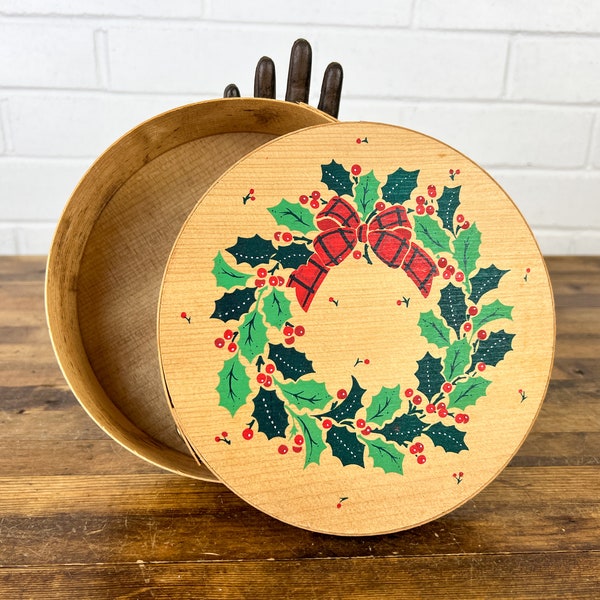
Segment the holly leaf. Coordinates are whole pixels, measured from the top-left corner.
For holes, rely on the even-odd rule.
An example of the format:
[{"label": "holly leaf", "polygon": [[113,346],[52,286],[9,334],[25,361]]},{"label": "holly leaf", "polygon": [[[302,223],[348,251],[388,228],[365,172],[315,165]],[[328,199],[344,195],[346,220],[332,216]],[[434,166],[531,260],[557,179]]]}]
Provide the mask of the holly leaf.
[{"label": "holly leaf", "polygon": [[418,324],[421,329],[422,336],[430,343],[435,345],[439,348],[444,348],[450,345],[449,333],[450,333],[449,329],[443,321],[436,316],[434,314],[432,310],[425,313],[421,313]]},{"label": "holly leaf", "polygon": [[346,194],[352,197],[353,193],[352,190],[353,184],[350,178],[350,172],[345,169],[342,165],[334,160],[332,160],[331,163],[321,166],[322,172],[321,181],[331,190],[335,192],[339,196]]},{"label": "holly leaf", "polygon": [[488,267],[479,269],[475,275],[470,279],[471,291],[469,298],[473,303],[477,304],[480,298],[489,291],[497,288],[501,279],[510,270],[500,270],[493,264]]},{"label": "holly leaf", "polygon": [[300,380],[296,382],[277,383],[279,388],[287,400],[293,405],[301,410],[305,408],[314,409],[322,409],[331,401],[332,397],[327,390],[325,384],[312,380]]},{"label": "holly leaf", "polygon": [[334,402],[331,409],[326,413],[318,416],[323,417],[329,417],[339,423],[347,419],[354,419],[357,412],[362,406],[362,399],[366,390],[360,387],[355,377],[352,375],[352,386],[346,398],[338,402]]},{"label": "holly leaf", "polygon": [[304,375],[314,372],[312,361],[307,359],[305,353],[299,351],[292,347],[286,347],[281,344],[273,344],[269,343],[269,359],[273,362],[284,378],[296,380]]},{"label": "holly leaf", "polygon": [[415,219],[414,231],[417,238],[422,244],[436,255],[446,252],[450,254],[450,237],[447,231],[440,227],[438,219],[434,219],[428,215],[423,215]]},{"label": "holly leaf", "polygon": [[362,438],[365,440],[369,456],[373,459],[373,466],[382,468],[385,473],[394,473],[403,474],[403,466],[404,454],[400,452],[395,444],[376,438]]},{"label": "holly leaf", "polygon": [[457,261],[458,267],[465,275],[465,286],[469,290],[470,286],[468,278],[476,267],[476,263],[480,256],[479,248],[481,241],[481,235],[475,223],[473,223],[467,230],[461,229],[458,235],[454,241],[454,256]]},{"label": "holly leaf", "polygon": [[297,203],[292,203],[283,198],[278,205],[267,209],[274,218],[278,225],[286,227],[291,231],[296,231],[305,234],[316,229],[313,219],[313,214],[305,207]]},{"label": "holly leaf", "polygon": [[250,238],[246,238],[238,237],[237,243],[226,250],[234,256],[238,264],[246,263],[253,267],[268,263],[275,252],[275,248],[270,240],[264,239],[257,234]]},{"label": "holly leaf", "polygon": [[250,378],[247,375],[245,367],[240,363],[238,354],[237,353],[225,362],[219,374],[219,384],[216,389],[220,397],[219,405],[227,409],[233,417],[241,406],[245,405],[251,390],[249,383]]},{"label": "holly leaf", "polygon": [[427,396],[431,400],[435,394],[439,392],[445,380],[441,373],[442,369],[441,358],[434,358],[428,351],[423,358],[417,362],[418,368],[415,374],[419,381],[418,390]]},{"label": "holly leaf", "polygon": [[487,389],[492,382],[478,375],[477,377],[472,377],[465,381],[458,382],[452,391],[449,395],[448,408],[455,408],[459,410],[465,410],[468,406],[476,404],[478,400],[486,395]]},{"label": "holly leaf", "polygon": [[400,385],[398,385],[393,388],[382,387],[380,392],[372,397],[371,403],[367,409],[366,419],[369,423],[373,423],[380,426],[385,422],[391,419],[395,413],[401,408]]},{"label": "holly leaf", "polygon": [[355,464],[364,468],[364,453],[365,445],[358,440],[357,436],[345,427],[334,426],[327,431],[326,440],[332,450],[332,454],[340,460],[344,466]]},{"label": "holly leaf", "polygon": [[512,320],[512,311],[513,307],[505,305],[499,300],[496,300],[490,304],[482,306],[480,311],[472,320],[473,329],[476,331],[480,329],[492,321],[500,319],[508,319]]},{"label": "holly leaf", "polygon": [[222,287],[228,290],[237,286],[245,286],[251,275],[240,272],[235,269],[228,264],[223,257],[220,250],[215,257],[212,272],[216,279],[216,283],[218,287]]},{"label": "holly leaf", "polygon": [[210,318],[216,318],[226,322],[230,320],[238,320],[243,314],[247,313],[250,308],[256,299],[256,288],[245,288],[237,289],[232,292],[227,292],[219,299],[215,301],[215,308]]},{"label": "holly leaf", "polygon": [[359,212],[364,222],[374,209],[375,203],[379,197],[378,190],[380,183],[376,178],[372,169],[370,172],[360,177],[355,188],[355,201]]},{"label": "holly leaf", "polygon": [[451,232],[454,232],[454,215],[460,203],[460,199],[459,198],[461,186],[458,186],[451,188],[445,186],[442,194],[438,199],[438,208],[437,212],[442,221],[444,228]]},{"label": "holly leaf", "polygon": [[266,344],[268,340],[267,335],[267,328],[264,323],[262,315],[256,309],[245,316],[239,328],[239,333],[238,342],[241,354],[251,363],[256,356],[263,353]]},{"label": "holly leaf", "polygon": [[404,413],[380,429],[373,430],[373,432],[382,435],[386,440],[395,442],[400,446],[408,442],[412,442],[415,438],[419,437],[427,426],[420,418],[413,414]]},{"label": "holly leaf", "polygon": [[280,246],[273,257],[280,263],[283,268],[291,268],[295,269],[304,264],[306,264],[309,258],[314,253],[307,246],[305,243],[293,243],[286,246]]},{"label": "holly leaf", "polygon": [[466,338],[462,338],[453,342],[448,348],[444,362],[444,376],[447,381],[451,381],[456,377],[464,373],[466,368],[469,364],[470,358],[471,346]]},{"label": "holly leaf", "polygon": [[385,184],[382,188],[382,195],[384,200],[392,204],[402,204],[409,199],[412,192],[417,186],[417,182],[419,170],[410,172],[398,167],[397,170],[389,175]]},{"label": "holly leaf", "polygon": [[296,415],[296,419],[299,425],[305,441],[304,449],[305,453],[305,468],[312,463],[319,464],[321,454],[327,447],[323,439],[322,433],[323,431],[317,421],[309,415]]},{"label": "holly leaf", "polygon": [[293,316],[290,309],[291,303],[287,298],[284,293],[273,287],[271,291],[264,299],[263,306],[263,310],[266,322],[269,325],[281,329],[284,324]]},{"label": "holly leaf", "polygon": [[496,366],[498,362],[504,359],[507,352],[512,350],[512,339],[516,335],[502,331],[490,333],[488,338],[479,342],[477,349],[472,358],[471,368],[480,362],[490,366]]},{"label": "holly leaf", "polygon": [[254,405],[254,409],[251,416],[256,420],[258,431],[264,433],[268,439],[279,437],[285,437],[285,432],[289,424],[289,418],[285,408],[284,402],[279,398],[274,390],[267,390],[261,387],[259,391],[252,401]]},{"label": "holly leaf", "polygon": [[435,446],[441,447],[447,452],[458,453],[463,450],[468,450],[468,448],[464,441],[464,439],[466,432],[458,430],[454,425],[445,425],[441,422],[436,422],[423,432],[431,439]]},{"label": "holly leaf", "polygon": [[465,294],[462,288],[449,283],[446,287],[441,290],[440,295],[440,299],[438,303],[442,316],[446,322],[456,333],[457,337],[460,336],[460,329],[467,319],[467,307],[465,298]]}]

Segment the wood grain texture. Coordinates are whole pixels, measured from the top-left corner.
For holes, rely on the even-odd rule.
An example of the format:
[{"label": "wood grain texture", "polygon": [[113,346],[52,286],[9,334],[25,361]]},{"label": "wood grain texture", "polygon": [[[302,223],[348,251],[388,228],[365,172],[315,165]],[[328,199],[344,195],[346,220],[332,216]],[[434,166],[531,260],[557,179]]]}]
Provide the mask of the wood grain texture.
[{"label": "wood grain texture", "polygon": [[[133,456],[105,434],[90,420],[68,389],[53,358],[43,319],[43,258],[0,258],[0,329],[14,334],[0,337],[0,438],[3,452],[0,470],[0,599],[210,598],[303,597],[310,598],[594,598],[600,583],[600,458],[597,439],[600,434],[600,377],[592,367],[600,353],[600,335],[587,333],[585,312],[566,333],[558,313],[557,354],[564,357],[561,379],[553,379],[535,427],[507,469],[481,494],[451,514],[414,530],[369,538],[342,538],[303,531],[278,522],[251,507],[220,485],[171,475]],[[600,273],[600,258],[547,258],[557,304],[569,311],[569,298],[578,303],[571,281],[580,281],[581,290],[592,288]],[[590,307],[600,308],[600,290],[588,293]],[[6,307],[26,306],[26,311]]]}]

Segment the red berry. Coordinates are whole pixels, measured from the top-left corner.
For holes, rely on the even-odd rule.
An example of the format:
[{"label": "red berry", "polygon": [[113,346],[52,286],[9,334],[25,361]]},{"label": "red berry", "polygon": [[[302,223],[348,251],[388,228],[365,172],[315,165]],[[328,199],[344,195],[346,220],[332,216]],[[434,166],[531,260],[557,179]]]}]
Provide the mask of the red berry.
[{"label": "red berry", "polygon": [[360,429],[361,429],[365,428],[366,424],[366,421],[363,419],[361,418],[356,421],[356,426]]},{"label": "red berry", "polygon": [[421,442],[417,442],[415,445],[418,453],[422,452],[424,450],[424,446]]},{"label": "red berry", "polygon": [[522,388],[521,390],[520,388],[518,391],[519,394],[522,394],[523,392]]},{"label": "red berry", "polygon": [[526,268],[526,273],[530,273],[531,271],[531,269],[530,268]]},{"label": "red berry", "polygon": [[285,455],[288,451],[288,447],[285,445],[283,444],[279,446],[278,450],[279,454]]},{"label": "red berry", "polygon": [[223,348],[225,344],[225,340],[222,338],[216,338],[214,342],[215,346],[218,348]]},{"label": "red berry", "polygon": [[449,169],[449,175],[453,175],[454,174],[454,170],[453,169]]},{"label": "red berry", "polygon": [[355,250],[352,254],[354,259],[359,259],[363,256],[362,255],[361,251]]},{"label": "red berry", "polygon": [[477,364],[477,367],[478,371],[483,372],[486,368],[486,364],[483,362],[481,362]]},{"label": "red berry", "polygon": [[439,402],[437,405],[438,409],[446,409],[447,407],[447,405],[443,402]]},{"label": "red berry", "polygon": [[469,221],[464,221],[464,223],[462,225],[462,229],[466,230],[467,229],[468,229],[470,225]]},{"label": "red berry", "polygon": [[448,412],[446,408],[442,409],[440,408],[438,411],[438,415],[440,418],[444,418],[448,416]]},{"label": "red berry", "polygon": [[447,260],[445,257],[441,257],[438,261],[438,266],[441,268],[445,268],[447,265]]},{"label": "red berry", "polygon": [[351,171],[353,175],[358,176],[361,172],[362,170],[360,166],[361,165],[355,164],[351,166]]},{"label": "red berry", "polygon": [[288,337],[293,335],[294,331],[294,327],[293,327],[290,325],[286,325],[283,329],[283,334]]},{"label": "red berry", "polygon": [[470,332],[472,328],[472,324],[468,322],[467,321],[464,325],[464,331],[466,332]]},{"label": "red berry", "polygon": [[333,297],[329,297],[328,301],[332,303],[333,302],[335,301]]},{"label": "red berry", "polygon": [[325,429],[330,429],[332,426],[333,425],[331,420],[329,419],[325,419],[322,423],[322,427]]},{"label": "red berry", "polygon": [[422,397],[419,395],[415,395],[412,399],[413,404],[418,405],[420,405],[422,401]]},{"label": "red berry", "polygon": [[416,211],[417,215],[421,215],[425,214],[425,208],[423,205],[419,205],[416,207]]},{"label": "red berry", "polygon": [[228,350],[231,354],[232,353],[236,351],[238,347],[236,343],[232,342],[228,345]]},{"label": "red berry", "polygon": [[405,396],[408,398],[412,397],[414,393],[413,389],[409,388],[408,387],[405,391]]},{"label": "red berry", "polygon": [[448,393],[452,391],[453,387],[451,383],[449,382],[447,382],[443,384],[442,388],[444,392]]},{"label": "red berry", "polygon": [[416,197],[416,201],[417,205],[424,205],[425,203],[425,197],[421,195],[420,195]]},{"label": "red berry", "polygon": [[447,280],[451,278],[452,277],[452,273],[447,269],[445,269],[443,273],[443,278]]},{"label": "red berry", "polygon": [[428,215],[432,215],[435,213],[435,209],[433,205],[428,205],[426,208],[426,212]]},{"label": "red berry", "polygon": [[256,379],[259,384],[263,384],[266,380],[266,375],[263,373],[259,373],[256,378]]},{"label": "red berry", "polygon": [[251,201],[255,201],[256,197],[255,199],[255,196],[251,196],[250,199]]},{"label": "red berry", "polygon": [[468,415],[466,414],[461,415],[463,416],[463,423],[468,423],[470,419]]},{"label": "red berry", "polygon": [[269,375],[267,375],[264,384],[265,387],[269,387],[272,385],[273,381],[271,376]]},{"label": "red berry", "polygon": [[316,200],[319,200],[321,196],[320,192],[316,190],[311,193],[311,197]]},{"label": "red berry", "polygon": [[303,445],[304,443],[304,438],[301,434],[297,434],[294,439],[294,443],[299,446]]},{"label": "red berry", "polygon": [[310,203],[311,208],[315,209],[319,208],[320,204],[318,200],[313,199]]},{"label": "red berry", "polygon": [[300,453],[302,451],[302,447],[298,446],[293,446],[292,449],[295,453]]},{"label": "red berry", "polygon": [[403,301],[401,300],[397,300],[396,303],[399,307],[400,306],[403,304]]},{"label": "red berry", "polygon": [[461,413],[460,413],[455,416],[455,422],[460,424],[464,422],[464,415]]},{"label": "red berry", "polygon": [[464,215],[460,214],[459,213],[456,217],[457,224],[458,223],[463,223],[465,219]]},{"label": "red berry", "polygon": [[273,286],[277,286],[279,283],[278,277],[276,276],[271,276],[269,279],[269,285]]},{"label": "red berry", "polygon": [[365,365],[369,365],[370,363],[370,359],[366,358],[367,359],[363,359],[365,360],[363,361]]},{"label": "red berry", "polygon": [[294,336],[290,336],[292,337],[286,337],[284,341],[287,345],[291,345],[293,344],[295,340]]},{"label": "red berry", "polygon": [[487,332],[484,330],[479,330],[477,333],[477,335],[478,339],[483,340],[485,340],[487,337]]},{"label": "red berry", "polygon": [[253,195],[255,192],[256,191],[252,188],[251,188],[248,193],[249,195]]},{"label": "red berry", "polygon": [[381,211],[385,209],[385,203],[380,201],[375,204],[375,209],[379,211]]},{"label": "red berry", "polygon": [[434,198],[435,198],[437,194],[436,187],[433,185],[429,185],[427,190],[429,197]]},{"label": "red berry", "polygon": [[308,196],[306,195],[300,195],[299,200],[301,204],[307,204],[309,200]]},{"label": "red berry", "polygon": [[[357,144],[360,144],[362,142],[361,138],[357,138],[356,141]],[[340,505],[338,505],[338,508],[342,506]]]},{"label": "red berry", "polygon": [[267,274],[267,272],[266,268],[262,267],[257,270],[257,274],[258,278],[266,278]]},{"label": "red berry", "polygon": [[222,439],[218,436],[217,436],[213,439],[215,439],[215,442],[220,442],[221,440]]},{"label": "red berry", "polygon": [[426,461],[426,457],[423,455],[421,455],[417,457],[417,460],[418,464],[424,464]]},{"label": "red berry", "polygon": [[186,319],[187,318],[187,314],[186,312],[182,312],[180,316],[181,316],[182,319]]},{"label": "red berry", "polygon": [[447,270],[452,274],[456,273],[455,272],[455,267],[452,265],[450,264],[447,266]]},{"label": "red berry", "polygon": [[471,306],[470,308],[469,306],[468,312],[470,316],[476,316],[478,313],[478,308],[475,306]]},{"label": "red berry", "polygon": [[459,272],[456,272],[455,278],[457,282],[461,282],[464,281],[465,277],[464,273],[461,271],[457,271]]},{"label": "red berry", "polygon": [[282,240],[285,242],[291,242],[293,238],[292,234],[290,232],[286,232],[282,234]]},{"label": "red berry", "polygon": [[251,428],[247,428],[243,430],[242,435],[244,439],[249,440],[253,438],[254,432]]},{"label": "red berry", "polygon": [[361,433],[364,435],[369,435],[372,431],[371,427],[369,426],[368,426],[362,430]]},{"label": "red berry", "polygon": [[277,277],[278,281],[278,285],[281,286],[285,283],[285,279],[281,276],[279,276]]},{"label": "red berry", "polygon": [[410,453],[414,454],[418,454],[418,452],[419,452],[416,444],[414,444],[410,446]]},{"label": "red berry", "polygon": [[229,340],[233,338],[233,331],[230,329],[226,329],[223,335],[223,337],[227,340]]},{"label": "red berry", "polygon": [[436,407],[435,405],[430,403],[426,407],[426,412],[430,414],[435,413],[436,411]]},{"label": "red berry", "polygon": [[347,392],[345,389],[341,389],[337,391],[337,395],[336,393],[338,399],[345,399],[347,396]]},{"label": "red berry", "polygon": [[277,241],[279,241],[281,237],[281,233],[280,231],[276,231],[274,234],[274,239]]},{"label": "red berry", "polygon": [[459,474],[458,474],[461,479],[464,475],[464,474],[463,472],[459,472]]},{"label": "red berry", "polygon": [[[338,509],[341,509],[342,508],[342,504],[340,503],[338,503],[337,506]],[[360,139],[357,139],[357,143],[360,143],[361,142]]]},{"label": "red berry", "polygon": [[265,281],[264,279],[260,279],[256,278],[254,283],[257,288],[260,288],[264,286],[265,285]]},{"label": "red berry", "polygon": [[275,371],[275,366],[272,364],[267,364],[265,369],[266,373],[271,374],[273,374]]},{"label": "red berry", "polygon": [[222,437],[224,438],[228,437],[228,433],[227,431],[223,431],[221,434]]}]

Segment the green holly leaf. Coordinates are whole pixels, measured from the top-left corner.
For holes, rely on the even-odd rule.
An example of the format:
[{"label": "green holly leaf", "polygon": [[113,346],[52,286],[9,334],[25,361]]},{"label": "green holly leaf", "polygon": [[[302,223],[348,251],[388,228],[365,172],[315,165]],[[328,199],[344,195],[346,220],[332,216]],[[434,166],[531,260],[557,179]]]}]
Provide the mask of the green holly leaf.
[{"label": "green holly leaf", "polygon": [[476,267],[476,263],[480,256],[479,250],[481,241],[481,235],[475,223],[473,223],[467,230],[461,229],[458,235],[454,241],[454,256],[457,261],[458,267],[465,275],[465,287],[470,291],[469,277]]},{"label": "green holly leaf", "polygon": [[289,245],[279,247],[274,255],[274,259],[278,261],[283,268],[291,268],[295,269],[304,264],[306,264],[313,251],[309,249],[305,243],[293,243]]},{"label": "green holly leaf", "polygon": [[421,313],[418,324],[421,329],[422,336],[430,343],[435,345],[439,348],[444,348],[450,345],[449,334],[449,329],[442,320],[435,316],[432,310],[425,313]]},{"label": "green holly leaf", "polygon": [[488,267],[479,269],[475,275],[470,279],[471,289],[472,290],[469,299],[475,304],[477,304],[482,296],[489,291],[497,288],[501,279],[510,270],[500,270],[493,264]]},{"label": "green holly leaf", "polygon": [[271,291],[264,299],[263,306],[263,310],[266,322],[269,325],[281,329],[287,320],[288,321],[293,316],[290,309],[291,303],[287,298],[284,293],[273,287]]},{"label": "green holly leaf", "polygon": [[395,444],[376,438],[363,438],[366,443],[368,454],[373,460],[373,466],[382,468],[385,473],[394,473],[403,474],[403,466],[404,454],[400,452]]},{"label": "green holly leaf", "polygon": [[384,200],[392,204],[402,204],[409,199],[412,192],[417,186],[417,182],[419,170],[410,172],[398,167],[397,170],[389,175],[385,184],[382,188],[382,196]]},{"label": "green holly leaf", "polygon": [[250,238],[246,238],[238,237],[237,243],[226,250],[234,256],[238,264],[246,263],[253,267],[268,263],[275,252],[275,248],[270,240],[267,240],[257,235]]},{"label": "green holly leaf", "polygon": [[413,414],[404,413],[383,427],[372,431],[374,433],[382,435],[386,440],[395,442],[400,446],[411,442],[422,434],[427,425],[420,418]]},{"label": "green holly leaf", "polygon": [[245,367],[240,363],[238,354],[237,353],[224,363],[223,367],[219,373],[219,384],[216,389],[220,397],[219,406],[226,408],[233,417],[239,408],[246,404],[247,399],[251,391],[249,380]]},{"label": "green holly leaf", "polygon": [[295,231],[306,234],[316,229],[313,219],[313,214],[305,207],[297,203],[292,203],[283,198],[278,205],[267,209],[274,218],[278,225],[286,227],[291,231]]},{"label": "green holly leaf", "polygon": [[340,460],[344,466],[355,464],[364,468],[364,453],[365,445],[359,441],[355,433],[351,432],[345,427],[334,426],[327,431],[326,440],[332,450],[332,454]]},{"label": "green holly leaf", "polygon": [[454,408],[460,410],[465,410],[468,406],[476,404],[478,400],[486,395],[487,389],[491,382],[483,377],[482,376],[471,377],[467,380],[458,382],[449,395],[448,408]]},{"label": "green holly leaf", "polygon": [[297,380],[304,375],[314,372],[312,361],[307,359],[305,353],[299,351],[292,347],[287,347],[281,344],[273,344],[269,343],[269,358],[275,365],[284,378],[289,379]]},{"label": "green holly leaf", "polygon": [[367,409],[366,421],[372,423],[380,426],[385,422],[391,419],[396,412],[401,408],[402,400],[400,396],[400,384],[392,388],[382,387],[379,393],[373,396],[371,403]]},{"label": "green holly leaf", "polygon": [[251,416],[256,420],[258,431],[264,433],[268,439],[279,437],[285,437],[285,433],[289,423],[289,418],[285,408],[284,402],[279,398],[274,390],[267,390],[261,387],[252,401],[254,405],[254,409]]},{"label": "green holly leaf", "polygon": [[335,192],[338,196],[347,195],[352,196],[353,194],[352,190],[353,186],[350,176],[350,172],[345,169],[342,165],[334,160],[332,160],[331,163],[321,166],[322,172],[321,181],[331,190]]},{"label": "green holly leaf", "polygon": [[489,334],[488,338],[479,342],[477,349],[472,358],[471,369],[480,362],[490,366],[496,366],[498,362],[504,359],[507,352],[512,350],[512,340],[515,335],[502,330],[498,332],[493,332]]},{"label": "green holly leaf", "polygon": [[322,453],[327,447],[323,439],[323,431],[320,425],[314,418],[309,415],[295,415],[305,441],[304,449],[305,453],[305,469],[310,463],[320,464],[320,457]]},{"label": "green holly leaf", "polygon": [[347,419],[354,419],[357,412],[362,406],[362,399],[366,390],[361,388],[354,376],[352,376],[352,386],[345,399],[334,403],[329,411],[318,416],[322,417],[329,417],[339,423]]},{"label": "green holly leaf", "polygon": [[459,375],[463,374],[470,361],[471,346],[466,338],[462,338],[453,342],[448,348],[444,362],[444,376],[447,381],[451,381]]},{"label": "green holly leaf", "polygon": [[450,232],[454,232],[454,215],[460,203],[460,198],[459,200],[461,186],[458,186],[451,188],[445,186],[442,194],[438,199],[438,208],[437,213],[443,223],[443,227]]},{"label": "green holly leaf", "polygon": [[217,286],[229,290],[234,287],[245,286],[251,275],[242,273],[242,272],[236,270],[227,263],[220,252],[218,252],[214,260],[214,264],[212,272],[216,279]]},{"label": "green holly leaf", "polygon": [[251,363],[256,356],[263,353],[268,340],[267,335],[267,329],[262,316],[256,308],[246,315],[240,325],[239,330],[238,344],[242,355]]},{"label": "green holly leaf", "polygon": [[296,382],[276,383],[288,402],[301,410],[305,408],[314,409],[322,409],[331,401],[332,397],[327,390],[325,384],[312,380],[305,380],[301,379]]},{"label": "green holly leaf", "polygon": [[436,255],[446,252],[450,254],[450,235],[440,225],[438,219],[434,219],[428,215],[424,215],[416,218],[414,228],[415,234],[417,238],[426,248],[430,250]]},{"label": "green holly leaf", "polygon": [[462,287],[455,286],[450,282],[446,287],[441,290],[440,297],[438,304],[442,316],[446,322],[456,333],[457,337],[460,336],[460,329],[467,319],[467,307],[465,298],[465,294]]},{"label": "green holly leaf", "polygon": [[230,320],[238,320],[243,314],[247,313],[250,308],[256,299],[256,288],[241,288],[233,291],[224,293],[222,297],[215,301],[215,308],[210,318],[216,318],[226,322]]},{"label": "green holly leaf", "polygon": [[490,304],[482,306],[480,311],[472,320],[473,329],[476,331],[482,328],[489,323],[495,320],[502,319],[508,319],[512,320],[512,311],[513,307],[505,305],[499,300],[496,300]]},{"label": "green holly leaf", "polygon": [[432,399],[434,395],[439,392],[445,380],[441,373],[442,369],[441,358],[434,358],[428,351],[423,358],[417,362],[418,368],[415,374],[419,381],[418,390],[422,392],[428,399]]},{"label": "green holly leaf", "polygon": [[445,425],[440,422],[436,422],[423,432],[431,439],[435,446],[441,447],[447,452],[458,453],[463,450],[468,450],[468,448],[464,441],[466,433],[457,429],[454,425]]},{"label": "green holly leaf", "polygon": [[364,222],[368,216],[374,209],[375,203],[379,197],[378,191],[380,183],[376,178],[372,169],[370,172],[361,176],[355,188],[355,201],[359,212]]}]

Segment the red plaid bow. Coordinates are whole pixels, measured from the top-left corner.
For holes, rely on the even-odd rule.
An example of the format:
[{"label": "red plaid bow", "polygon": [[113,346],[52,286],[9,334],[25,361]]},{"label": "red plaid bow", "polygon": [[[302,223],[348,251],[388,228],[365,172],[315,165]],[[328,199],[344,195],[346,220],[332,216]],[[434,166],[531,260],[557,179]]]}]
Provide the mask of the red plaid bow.
[{"label": "red plaid bow", "polygon": [[395,205],[380,212],[367,223],[362,223],[358,214],[352,205],[340,197],[334,197],[328,203],[316,216],[317,226],[322,232],[313,240],[314,252],[305,265],[301,265],[290,275],[287,285],[295,288],[297,299],[303,309],[307,311],[316,293],[331,267],[340,264],[352,251],[358,242],[367,243],[380,260],[391,268],[401,267],[415,284],[424,297],[428,296],[431,288],[433,277],[439,274],[436,264],[423,248],[411,242],[412,230],[405,209],[399,205]]}]

